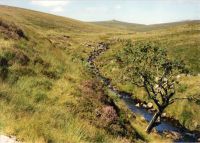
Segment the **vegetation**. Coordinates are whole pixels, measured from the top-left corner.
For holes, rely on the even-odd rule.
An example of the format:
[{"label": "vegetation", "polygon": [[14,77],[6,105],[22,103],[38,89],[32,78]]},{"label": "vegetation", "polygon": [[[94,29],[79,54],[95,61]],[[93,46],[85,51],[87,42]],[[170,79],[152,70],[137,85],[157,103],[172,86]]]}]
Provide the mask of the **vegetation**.
[{"label": "vegetation", "polygon": [[139,87],[143,87],[148,95],[149,99],[153,100],[158,110],[155,114],[146,130],[149,133],[155,125],[155,124],[159,117],[161,118],[161,116],[165,109],[176,100],[182,100],[187,98],[172,98],[175,94],[176,90],[177,76],[181,73],[187,72],[184,66],[184,64],[178,61],[173,61],[167,58],[167,54],[165,50],[154,45],[149,43],[136,43],[134,46],[130,40],[126,44],[123,52],[119,54],[118,60],[122,71],[124,68],[124,73],[122,79],[129,81]]},{"label": "vegetation", "polygon": [[[130,38],[137,43],[137,41],[141,43],[142,42],[149,41],[148,35],[146,35],[126,36],[122,36],[114,39],[115,42],[109,47],[111,47],[106,53],[101,55],[96,61],[96,63],[101,71],[102,75],[103,74],[110,79],[112,79],[112,83],[117,89],[128,92],[133,94],[132,98],[137,98],[141,100],[146,102],[150,102],[150,100],[142,88],[138,88],[128,81],[122,80],[124,73],[121,69],[118,62],[118,53],[123,51],[123,46],[124,48],[127,40],[126,39]],[[180,121],[181,124],[186,127],[192,130],[199,130],[199,125],[200,123],[198,119],[200,117],[194,112],[198,112],[199,108],[198,102],[192,102],[189,100],[185,100],[183,101],[177,101],[177,104],[173,104],[169,107],[167,107],[166,111],[167,115],[169,118],[173,118]],[[192,97],[199,98],[199,87],[197,86],[199,83],[199,77],[196,73],[196,75],[190,75],[193,74],[194,69],[189,66],[193,65],[188,63],[187,59],[183,58],[176,58],[177,59],[183,60],[186,64],[187,70],[188,68],[190,72],[187,76],[183,74],[182,74],[178,76],[179,78],[180,85],[177,85],[177,91],[175,95],[174,96],[175,98],[180,97]],[[172,44],[173,43],[169,43],[172,47],[171,48],[167,48],[167,46],[162,44],[166,40],[171,41],[176,37],[170,37],[163,39],[160,38],[165,36],[162,35],[158,38],[157,31],[155,31],[151,33],[152,38],[151,41],[154,41],[156,47],[163,47],[167,50],[169,54],[169,58],[173,60],[175,56],[178,57],[177,53],[173,53],[171,50],[175,48]],[[191,113],[189,114],[191,115],[183,116],[186,110]],[[183,43],[188,41],[182,41],[182,47],[186,47],[185,43]],[[198,47],[193,47],[193,51],[196,48]],[[153,35],[157,35],[157,36],[154,37]],[[188,107],[188,104],[190,108],[186,108]],[[194,124],[189,124],[192,122]],[[163,33],[164,35],[167,33]],[[195,65],[198,66],[199,64]],[[189,34],[188,37],[190,37]],[[190,55],[189,53],[188,56]],[[182,91],[185,90],[184,92]]]},{"label": "vegetation", "polygon": [[[165,29],[148,32],[138,32],[133,31],[134,35],[123,28],[120,29],[116,27],[110,28],[103,26],[79,21],[66,18],[24,9],[5,6],[0,6],[0,117],[0,133],[16,136],[19,140],[29,142],[143,142],[147,142],[156,140],[160,142],[169,142],[170,140],[163,137],[156,133],[154,133],[150,136],[143,131],[147,124],[138,117],[134,117],[133,113],[128,110],[124,103],[113,95],[92,75],[88,69],[86,61],[91,51],[102,41],[115,41],[110,48],[103,56],[99,57],[96,63],[103,74],[112,79],[112,81],[118,88],[136,93],[142,92],[142,90],[138,90],[128,82],[120,82],[118,74],[122,73],[119,68],[115,60],[117,54],[123,46],[123,39],[134,39],[140,41],[145,41],[150,39],[161,42],[159,43],[169,50],[170,58],[177,57],[186,61],[187,66],[191,69],[193,75],[181,77],[182,86],[178,87],[178,94],[182,94],[185,96],[199,96],[199,88],[195,85],[199,84],[199,77],[195,75],[199,74],[199,38],[198,23],[185,23],[179,27],[179,25],[173,26],[169,29]],[[199,124],[199,114],[195,114],[199,109],[199,102],[191,103],[188,101],[178,103],[182,105],[179,113],[175,112],[177,108],[176,104],[169,107],[167,114],[176,118],[188,128],[197,129]],[[148,100],[144,94],[134,94],[144,100]],[[194,122],[196,126],[191,126],[190,122]],[[189,103],[191,108],[186,108]]]},{"label": "vegetation", "polygon": [[4,134],[13,135],[17,137],[20,141],[31,142],[130,142],[134,140],[140,140],[137,133],[131,126],[126,118],[122,118],[118,109],[109,97],[105,94],[101,83],[95,80],[89,72],[85,60],[91,48],[85,49],[85,42],[88,37],[96,43],[103,37],[102,34],[94,37],[95,33],[108,29],[78,21],[27,10],[24,9],[0,6],[0,16],[1,20],[0,27],[0,90],[0,132]]}]

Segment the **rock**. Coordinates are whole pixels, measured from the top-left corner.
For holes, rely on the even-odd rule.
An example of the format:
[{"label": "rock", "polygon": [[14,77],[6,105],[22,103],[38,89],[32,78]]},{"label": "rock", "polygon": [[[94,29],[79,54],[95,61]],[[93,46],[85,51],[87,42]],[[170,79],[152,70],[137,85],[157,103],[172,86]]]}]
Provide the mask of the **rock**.
[{"label": "rock", "polygon": [[156,112],[156,109],[155,109],[151,108],[153,109],[148,110],[153,113]]},{"label": "rock", "polygon": [[143,104],[143,108],[147,108],[147,105],[145,104]]},{"label": "rock", "polygon": [[148,110],[149,109],[153,108],[153,103],[149,102],[147,105]]},{"label": "rock", "polygon": [[198,138],[197,141],[200,142],[200,138]]},{"label": "rock", "polygon": [[159,124],[161,123],[161,120],[160,115],[157,119],[156,123]]},{"label": "rock", "polygon": [[141,121],[144,121],[142,122],[146,121],[144,117],[142,117],[144,116],[140,117]]},{"label": "rock", "polygon": [[173,131],[171,131],[175,138],[175,139],[179,139],[183,137],[182,136],[180,133]]},{"label": "rock", "polygon": [[162,113],[161,117],[166,117],[167,114],[166,113]]},{"label": "rock", "polygon": [[167,138],[170,138],[174,140],[178,140],[178,139],[182,138],[182,135],[179,133],[175,131],[168,131],[164,133]]},{"label": "rock", "polygon": [[134,106],[139,107],[140,107],[140,104],[138,103]]},{"label": "rock", "polygon": [[16,139],[16,137],[9,137],[4,135],[0,135],[0,143],[19,143]]}]

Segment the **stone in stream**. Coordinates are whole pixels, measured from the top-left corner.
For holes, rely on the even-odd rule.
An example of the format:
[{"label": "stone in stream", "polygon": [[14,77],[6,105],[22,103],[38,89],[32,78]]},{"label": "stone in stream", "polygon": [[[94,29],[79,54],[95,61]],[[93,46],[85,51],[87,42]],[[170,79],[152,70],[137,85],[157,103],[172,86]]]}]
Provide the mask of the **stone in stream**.
[{"label": "stone in stream", "polygon": [[138,103],[134,106],[139,107],[140,107],[140,103]]},{"label": "stone in stream", "polygon": [[143,116],[139,118],[142,120],[140,121],[145,122],[146,121],[144,117]]},{"label": "stone in stream", "polygon": [[152,108],[153,109],[148,110],[153,113],[156,112],[156,109]]},{"label": "stone in stream", "polygon": [[161,116],[162,117],[166,117],[167,114],[166,113],[162,113]]},{"label": "stone in stream", "polygon": [[149,102],[147,105],[148,110],[149,109],[153,108],[153,103]]},{"label": "stone in stream", "polygon": [[200,138],[198,138],[197,141],[200,142]]},{"label": "stone in stream", "polygon": [[182,138],[182,135],[179,133],[175,131],[166,131],[168,132],[164,132],[165,136],[168,138],[170,138],[174,140],[178,140],[178,139]]},{"label": "stone in stream", "polygon": [[147,107],[147,105],[146,104],[141,105],[144,106],[142,107],[146,109]]}]

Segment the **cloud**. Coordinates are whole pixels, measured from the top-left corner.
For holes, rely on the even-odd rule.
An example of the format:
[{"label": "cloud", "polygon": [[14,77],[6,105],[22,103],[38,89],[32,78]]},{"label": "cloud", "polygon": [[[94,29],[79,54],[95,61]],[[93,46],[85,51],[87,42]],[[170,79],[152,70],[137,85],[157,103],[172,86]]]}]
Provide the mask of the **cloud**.
[{"label": "cloud", "polygon": [[31,0],[31,4],[34,5],[47,8],[49,11],[50,12],[54,14],[58,14],[63,12],[64,11],[64,7],[69,4],[70,1],[68,0]]},{"label": "cloud", "polygon": [[60,6],[56,7],[52,9],[51,8],[51,12],[55,13],[59,13],[64,11],[64,8]]},{"label": "cloud", "polygon": [[64,6],[68,4],[69,2],[69,0],[32,0],[31,3],[35,5],[46,7],[51,7],[60,6]]}]

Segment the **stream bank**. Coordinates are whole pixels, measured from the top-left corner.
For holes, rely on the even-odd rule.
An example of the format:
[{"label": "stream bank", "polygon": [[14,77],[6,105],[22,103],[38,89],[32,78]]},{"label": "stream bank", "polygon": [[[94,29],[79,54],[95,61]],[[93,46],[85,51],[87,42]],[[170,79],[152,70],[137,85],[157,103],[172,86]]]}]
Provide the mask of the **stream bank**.
[{"label": "stream bank", "polygon": [[[101,42],[101,43],[98,44],[97,49],[92,51],[89,56],[87,60],[88,64],[89,64],[89,68],[94,75],[100,80],[102,80],[105,86],[114,93],[118,96],[124,101],[131,111],[141,116],[148,122],[152,119],[154,111],[153,110],[151,111],[141,106],[137,106],[137,104],[142,101],[140,101],[136,99],[135,100],[131,98],[131,94],[121,91],[120,91],[114,87],[111,83],[109,78],[104,77],[100,72],[100,71],[96,65],[95,67],[95,60],[99,55],[104,53],[105,52],[109,49],[109,45],[110,44]],[[159,125],[155,127],[158,133],[159,133],[163,136],[170,137],[175,136],[174,141],[181,142],[196,142],[198,137],[198,133],[192,132],[180,125],[181,124],[177,121],[166,117],[164,118],[162,118],[160,123]]]}]

